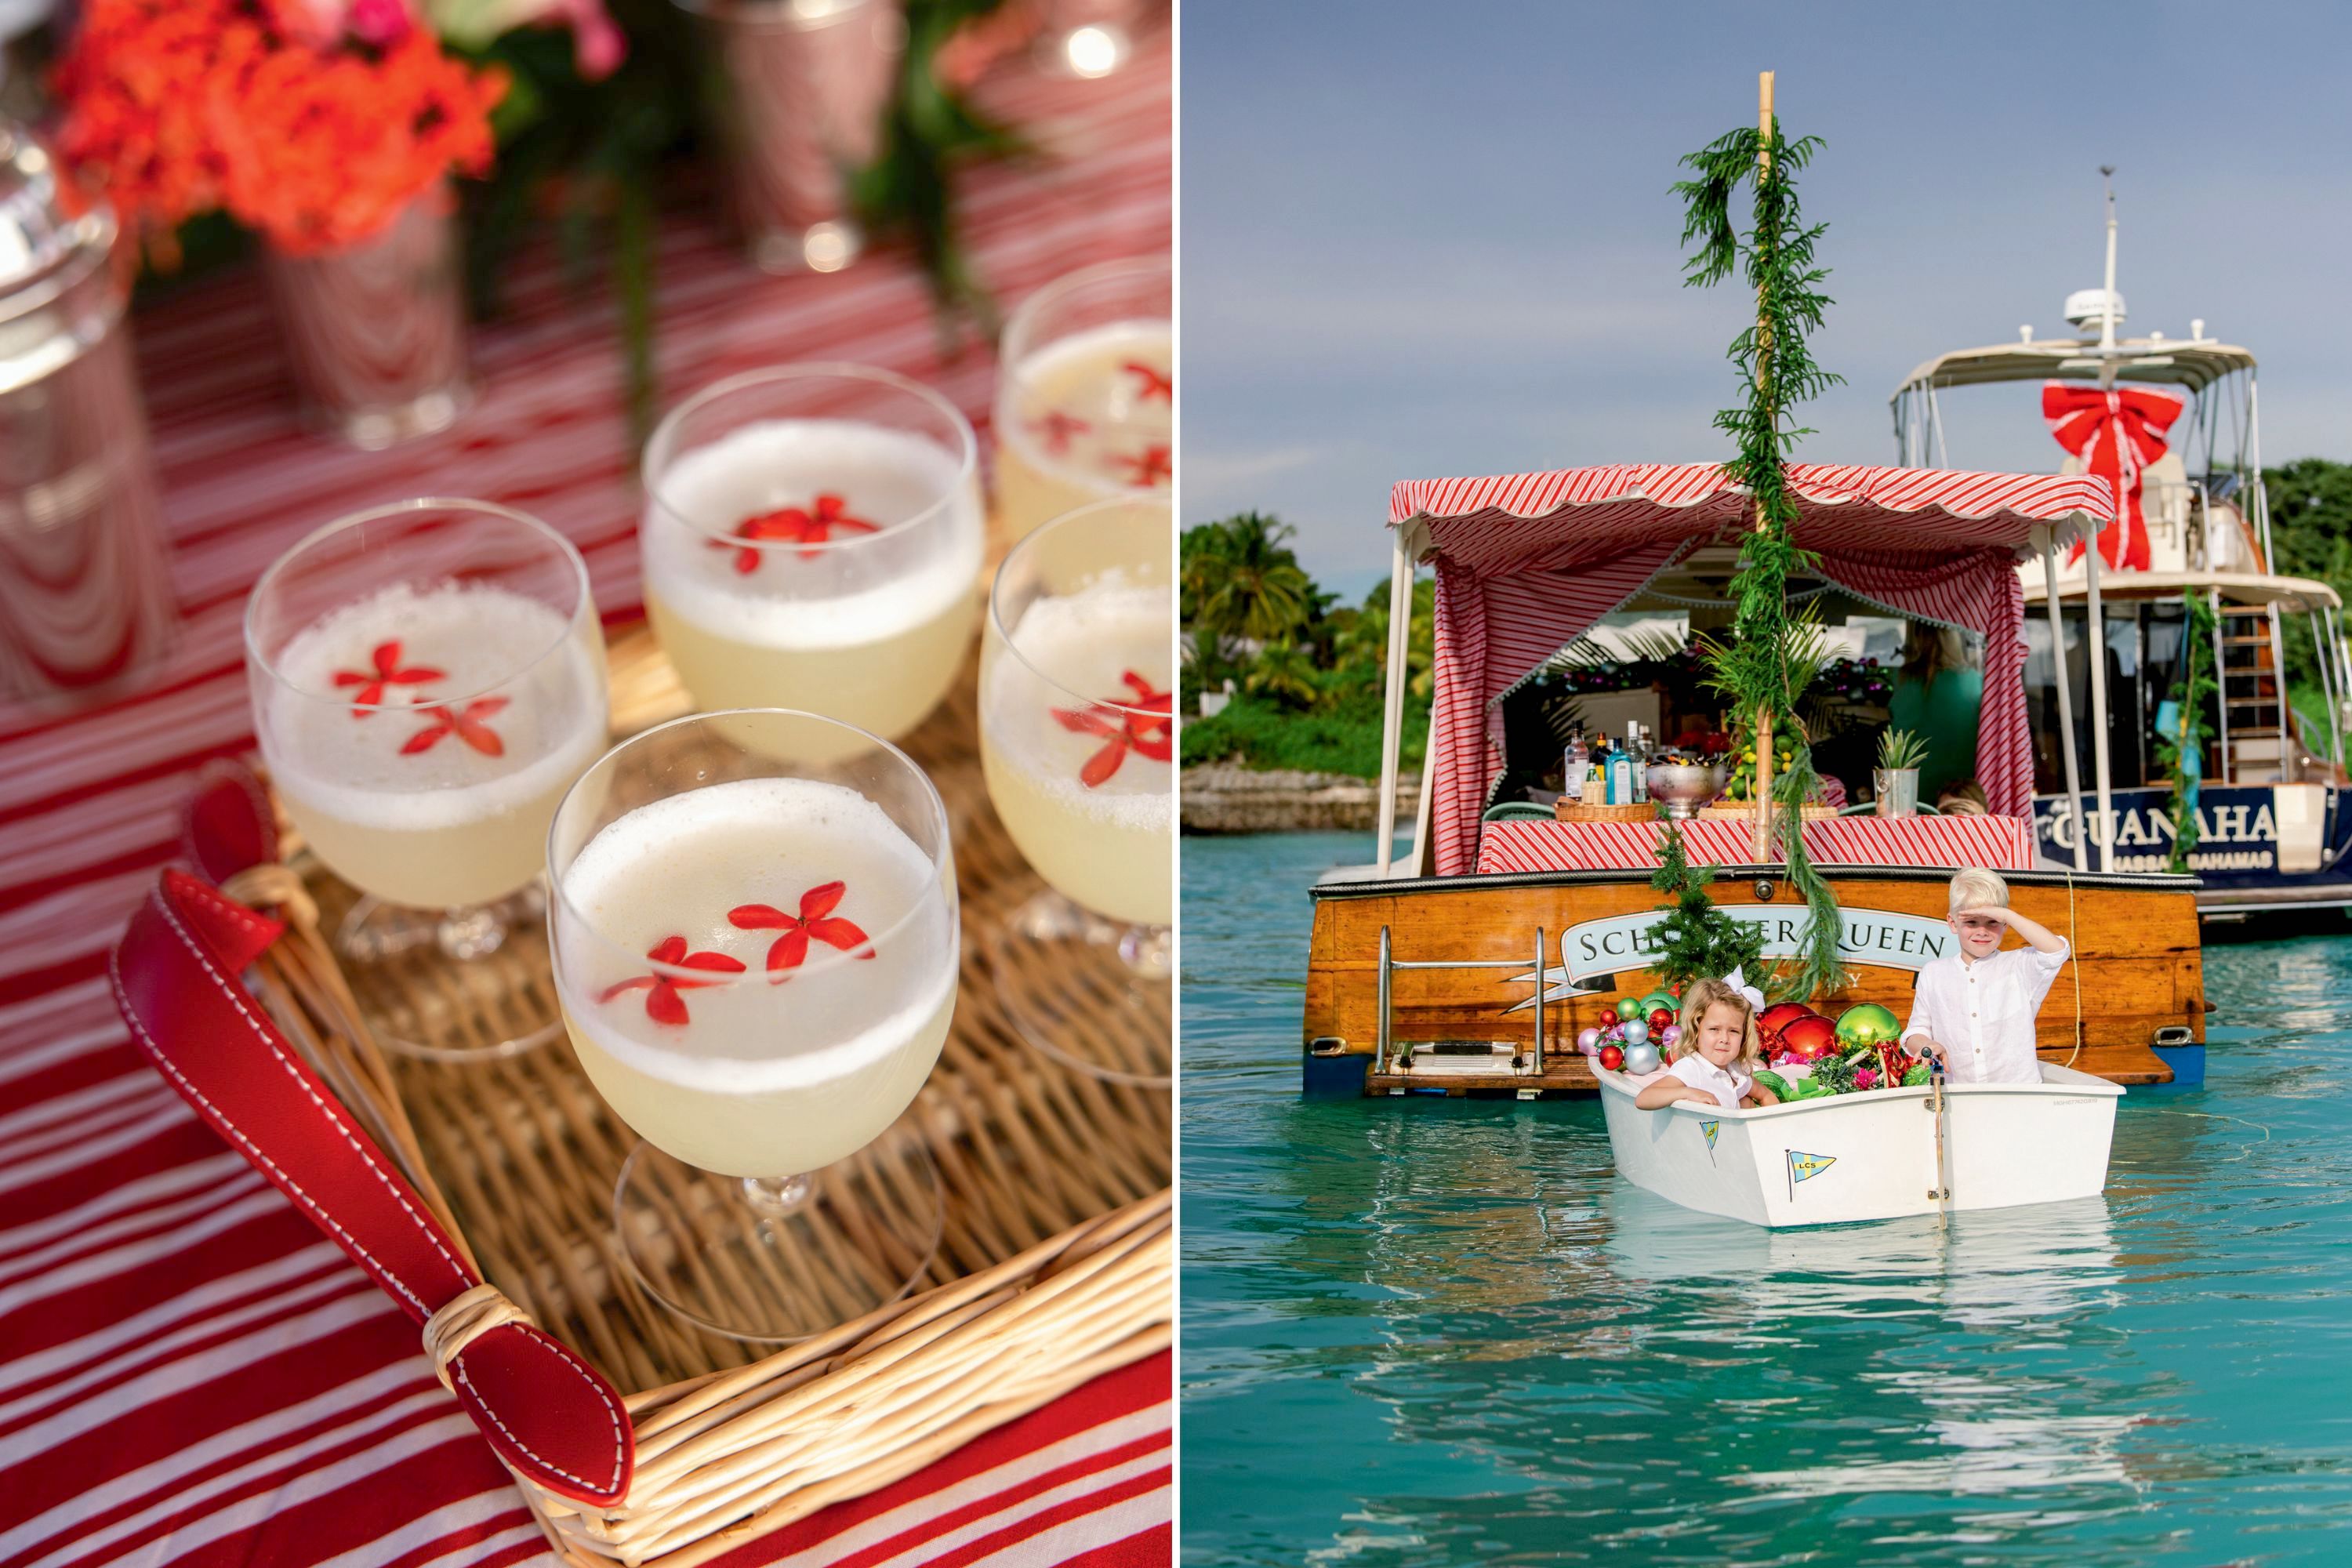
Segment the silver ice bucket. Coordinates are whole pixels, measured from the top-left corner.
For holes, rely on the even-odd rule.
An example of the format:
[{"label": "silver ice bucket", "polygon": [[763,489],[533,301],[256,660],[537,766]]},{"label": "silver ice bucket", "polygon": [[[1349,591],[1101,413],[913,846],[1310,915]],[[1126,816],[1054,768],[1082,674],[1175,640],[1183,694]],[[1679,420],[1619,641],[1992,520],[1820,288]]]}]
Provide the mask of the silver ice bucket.
[{"label": "silver ice bucket", "polygon": [[49,151],[23,126],[0,118],[0,704],[68,705],[102,700],[137,683],[168,649],[176,618],[149,443],[123,318],[128,290],[127,258],[116,256],[117,225],[109,208],[82,202],[61,180]]},{"label": "silver ice bucket", "polygon": [[1653,764],[1645,770],[1644,782],[1649,798],[1662,806],[1665,816],[1677,820],[1694,820],[1699,808],[1719,796],[1727,780],[1727,770],[1718,764]]}]

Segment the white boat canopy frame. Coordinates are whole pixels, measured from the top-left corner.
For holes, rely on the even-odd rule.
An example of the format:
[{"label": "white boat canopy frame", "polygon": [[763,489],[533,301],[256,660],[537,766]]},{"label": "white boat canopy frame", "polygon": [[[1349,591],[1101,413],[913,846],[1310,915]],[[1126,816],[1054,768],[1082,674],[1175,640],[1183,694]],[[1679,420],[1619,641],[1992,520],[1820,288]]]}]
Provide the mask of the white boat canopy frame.
[{"label": "white boat canopy frame", "polygon": [[[1433,845],[1436,875],[1465,875],[1474,868],[1478,809],[1500,763],[1486,737],[1494,703],[1608,610],[1634,598],[1659,572],[1708,544],[1735,542],[1751,525],[1752,503],[1718,464],[1642,465],[1402,482],[1392,488],[1390,520],[1395,546],[1376,857],[1381,875],[1390,875],[1405,676],[1400,639],[1408,626],[1412,566],[1427,558],[1438,565],[1436,684],[1417,837],[1404,873],[1419,876]],[[2007,475],[1790,463],[1787,472],[1799,506],[1796,542],[1821,555],[1824,578],[1895,613],[1999,636],[2022,622],[2016,563],[2114,521],[2114,489],[2095,476]],[[1990,721],[1979,734],[1979,755],[1995,759],[1984,781],[1998,811],[2031,810],[2031,768],[2022,685],[1988,681]],[[1999,639],[2005,658],[2023,659],[2022,639]],[[2094,679],[2093,713],[2104,717],[2104,691]]]}]

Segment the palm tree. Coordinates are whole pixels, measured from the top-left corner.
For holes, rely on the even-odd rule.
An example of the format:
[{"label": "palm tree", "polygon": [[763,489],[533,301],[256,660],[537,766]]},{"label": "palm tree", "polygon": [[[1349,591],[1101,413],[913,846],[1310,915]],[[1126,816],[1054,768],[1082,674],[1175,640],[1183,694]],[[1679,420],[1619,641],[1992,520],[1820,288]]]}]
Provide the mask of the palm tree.
[{"label": "palm tree", "polygon": [[1286,637],[1261,647],[1243,680],[1244,689],[1254,695],[1262,696],[1307,710],[1322,705],[1324,695],[1311,655]]},{"label": "palm tree", "polygon": [[1185,531],[1183,537],[1181,585],[1186,616],[1196,628],[1220,642],[1234,637],[1269,645],[1307,626],[1315,611],[1313,584],[1284,542],[1295,531],[1274,518],[1253,511]]},{"label": "palm tree", "polygon": [[[1368,594],[1362,604],[1335,633],[1337,661],[1339,666],[1360,665],[1385,671],[1390,623],[1390,583],[1384,582]],[[1407,646],[1408,689],[1417,697],[1428,697],[1433,684],[1433,580],[1415,581],[1412,621]]]}]

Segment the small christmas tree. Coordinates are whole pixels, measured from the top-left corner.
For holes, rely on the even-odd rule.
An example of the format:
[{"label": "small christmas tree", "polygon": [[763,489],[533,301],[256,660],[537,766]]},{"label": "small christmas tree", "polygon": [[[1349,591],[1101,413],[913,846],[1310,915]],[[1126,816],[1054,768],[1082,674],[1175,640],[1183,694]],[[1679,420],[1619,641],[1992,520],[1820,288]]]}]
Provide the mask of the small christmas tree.
[{"label": "small christmas tree", "polygon": [[1675,990],[1683,990],[1696,978],[1726,976],[1737,969],[1757,973],[1765,940],[1762,927],[1734,920],[1717,909],[1706,891],[1718,871],[1716,866],[1694,868],[1689,862],[1678,824],[1670,818],[1657,855],[1661,864],[1650,880],[1654,889],[1675,896],[1675,908],[1651,930],[1650,966]]}]

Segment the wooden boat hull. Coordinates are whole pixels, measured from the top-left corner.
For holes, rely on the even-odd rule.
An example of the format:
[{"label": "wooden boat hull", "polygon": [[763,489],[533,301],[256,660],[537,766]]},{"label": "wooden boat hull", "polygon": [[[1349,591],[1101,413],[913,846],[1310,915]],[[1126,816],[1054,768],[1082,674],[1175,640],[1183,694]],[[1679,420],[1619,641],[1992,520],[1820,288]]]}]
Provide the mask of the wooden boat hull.
[{"label": "wooden boat hull", "polygon": [[[1658,1110],[1637,1110],[1633,1100],[1643,1080],[1604,1070],[1596,1074],[1618,1173],[1635,1184],[1688,1208],[1771,1228],[1890,1219],[1938,1211],[1937,1139],[1929,1089],[1879,1090],[1731,1111],[1683,1100]],[[2041,1085],[1948,1085],[1944,1155],[1953,1212],[2001,1208],[2091,1196],[2104,1191],[2120,1085],[2045,1062]]]},{"label": "wooden boat hull", "polygon": [[[1651,990],[1657,977],[1643,966],[1643,930],[1664,910],[1640,872],[1549,872],[1514,875],[1318,884],[1302,1017],[1308,1090],[1324,1093],[1593,1093],[1598,1082],[1573,1043],[1580,1028],[1606,1023],[1617,995]],[[2206,1010],[2194,878],[2154,874],[2092,876],[2038,871],[2009,873],[2014,908],[2072,940],[2076,958],[2059,977],[2039,1016],[2038,1046],[2043,1061],[2073,1066],[2115,1083],[2162,1083],[2200,1074]],[[1853,983],[1846,993],[1812,1004],[1826,1015],[1864,1001],[1880,1003],[1907,1019],[1917,967],[1948,945],[1947,872],[1885,868],[1823,867],[1848,922],[1843,933]],[[1710,889],[1717,905],[1792,942],[1806,913],[1778,868],[1725,869]],[[1516,967],[1395,969],[1391,976],[1391,1058],[1377,1068],[1381,930],[1397,963],[1480,961]],[[1543,932],[1546,991],[1541,1071],[1535,1071],[1538,930]]]}]

